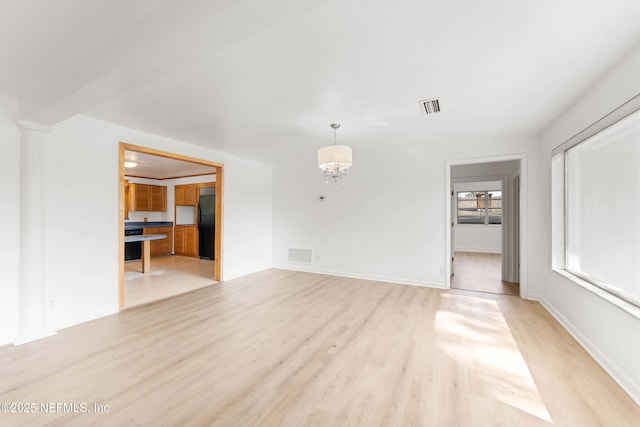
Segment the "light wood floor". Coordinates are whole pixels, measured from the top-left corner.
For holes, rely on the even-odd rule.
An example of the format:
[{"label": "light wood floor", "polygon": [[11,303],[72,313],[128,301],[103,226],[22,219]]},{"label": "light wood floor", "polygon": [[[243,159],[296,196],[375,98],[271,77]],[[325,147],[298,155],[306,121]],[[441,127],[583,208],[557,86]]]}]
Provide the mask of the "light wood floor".
[{"label": "light wood floor", "polygon": [[191,257],[173,256],[151,257],[151,268],[149,273],[143,275],[141,260],[125,262],[124,298],[125,308],[133,307],[184,293],[217,283],[213,280],[214,272],[214,261]]},{"label": "light wood floor", "polygon": [[452,290],[448,291],[272,269],[216,285],[60,331],[58,335],[20,346],[0,348],[0,402],[58,402],[109,405],[109,414],[0,414],[1,425],[104,426],[216,425],[225,426],[552,426],[638,426],[640,408],[538,303],[508,296]]},{"label": "light wood floor", "polygon": [[519,284],[513,283],[501,280],[502,275],[501,270],[501,254],[466,252],[456,252],[454,263],[454,274],[451,281],[451,288],[493,293],[507,295],[519,295]]}]

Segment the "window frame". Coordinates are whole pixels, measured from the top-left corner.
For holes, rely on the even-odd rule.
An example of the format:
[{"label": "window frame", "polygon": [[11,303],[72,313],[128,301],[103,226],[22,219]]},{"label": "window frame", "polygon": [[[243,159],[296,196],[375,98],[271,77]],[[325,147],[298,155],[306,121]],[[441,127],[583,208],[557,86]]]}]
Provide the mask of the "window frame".
[{"label": "window frame", "polygon": [[640,296],[627,294],[608,284],[567,268],[567,259],[569,250],[568,237],[569,206],[568,191],[569,150],[608,129],[630,116],[636,113],[640,114],[640,95],[636,95],[625,103],[553,149],[551,153],[552,195],[551,194],[552,222],[551,236],[552,244],[552,257],[551,262],[552,270],[575,283],[599,296],[605,300],[623,309],[636,317],[640,318]]},{"label": "window frame", "polygon": [[[455,190],[456,210],[456,226],[468,226],[472,227],[483,226],[502,226],[503,222],[503,209],[502,205],[503,197],[503,190],[490,190],[487,189],[483,190]],[[459,213],[460,209],[459,204],[460,200],[465,200],[459,198],[459,193],[484,193],[484,206],[482,209],[484,210],[483,221],[482,223],[461,223]],[[500,223],[490,223],[489,206],[489,193],[492,193],[499,192],[501,204]]]}]

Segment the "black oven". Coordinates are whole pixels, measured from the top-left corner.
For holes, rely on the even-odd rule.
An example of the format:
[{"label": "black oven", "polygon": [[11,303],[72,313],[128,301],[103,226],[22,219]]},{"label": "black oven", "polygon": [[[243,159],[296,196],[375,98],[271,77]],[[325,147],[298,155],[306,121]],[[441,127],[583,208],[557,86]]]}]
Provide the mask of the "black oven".
[{"label": "black oven", "polygon": [[[125,242],[125,261],[141,259],[142,253],[142,242]],[[143,228],[136,228],[134,229],[125,229],[125,236],[138,235],[143,235]]]}]

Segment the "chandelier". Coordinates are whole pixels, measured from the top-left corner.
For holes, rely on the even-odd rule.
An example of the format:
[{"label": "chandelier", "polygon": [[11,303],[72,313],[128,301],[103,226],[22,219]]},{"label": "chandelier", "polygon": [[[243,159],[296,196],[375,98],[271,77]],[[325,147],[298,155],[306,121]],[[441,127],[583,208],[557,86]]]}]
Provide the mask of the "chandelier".
[{"label": "chandelier", "polygon": [[330,126],[334,131],[334,145],[325,146],[319,149],[317,157],[318,161],[318,167],[322,170],[322,174],[327,182],[331,181],[338,183],[341,178],[347,175],[352,165],[352,151],[351,147],[343,145],[336,145],[336,131],[341,125],[333,122]]}]

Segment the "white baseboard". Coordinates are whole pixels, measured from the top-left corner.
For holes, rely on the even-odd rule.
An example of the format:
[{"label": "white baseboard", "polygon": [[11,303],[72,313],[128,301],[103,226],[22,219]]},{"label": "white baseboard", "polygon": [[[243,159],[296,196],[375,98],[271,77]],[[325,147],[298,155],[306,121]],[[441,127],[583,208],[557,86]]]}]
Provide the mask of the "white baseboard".
[{"label": "white baseboard", "polygon": [[349,272],[316,269],[311,266],[299,265],[301,266],[283,265],[273,266],[279,269],[305,272],[351,278],[376,281],[381,282],[405,285],[414,286],[426,287],[440,289],[445,289],[445,284],[443,283],[439,284],[430,282],[417,280],[400,278],[382,276],[358,274]]},{"label": "white baseboard", "polygon": [[[542,304],[541,299],[542,298],[541,295],[534,293],[529,293],[526,299],[540,302],[543,306],[544,308],[544,304]],[[549,311],[549,310],[545,307],[546,310]]]},{"label": "white baseboard", "polygon": [[569,333],[621,387],[639,406],[640,404],[640,386],[626,375],[622,369],[621,369],[584,335],[550,303],[543,298],[535,298],[530,294],[531,299],[537,300]]}]

